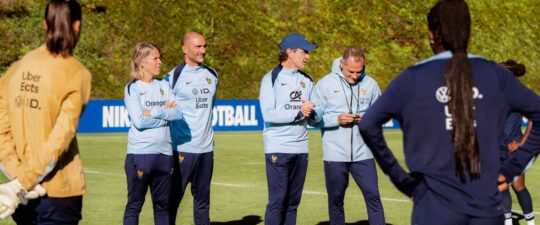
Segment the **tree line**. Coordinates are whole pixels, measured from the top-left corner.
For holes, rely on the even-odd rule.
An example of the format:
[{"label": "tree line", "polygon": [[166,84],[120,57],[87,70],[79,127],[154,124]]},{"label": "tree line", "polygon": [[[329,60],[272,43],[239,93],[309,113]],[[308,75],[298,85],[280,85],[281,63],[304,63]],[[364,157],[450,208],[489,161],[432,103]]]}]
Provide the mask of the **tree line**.
[{"label": "tree line", "polygon": [[[180,63],[182,59],[180,39],[185,32],[193,30],[201,32],[206,38],[208,46],[206,64],[216,69],[220,75],[218,99],[257,99],[261,77],[277,65],[279,52],[278,43],[289,32],[300,32],[320,47],[312,52],[305,71],[313,76],[316,81],[330,72],[331,63],[347,47],[356,46],[366,49],[366,69],[368,74],[375,78],[383,90],[395,76],[412,64],[432,55],[427,38],[426,14],[435,1],[400,1],[390,0],[376,1],[360,0],[356,1],[334,0],[256,0],[250,1],[232,0],[228,1],[212,0],[203,1],[189,0],[176,1],[172,0],[140,1],[122,0],[79,0],[83,8],[83,31],[75,55],[93,74],[92,99],[122,99],[124,86],[129,80],[129,62],[135,43],[142,41],[150,41],[160,46],[162,53],[162,71],[163,75]],[[527,66],[527,75],[520,79],[530,88],[540,92],[540,76],[536,75],[540,68],[539,34],[540,26],[540,2],[533,0],[511,1],[487,0],[477,0],[468,2],[472,15],[472,38],[469,52],[497,61],[501,61],[511,58]],[[44,35],[42,24],[44,7],[48,0],[0,0],[0,65],[0,74],[6,71],[10,64],[43,43]]]}]

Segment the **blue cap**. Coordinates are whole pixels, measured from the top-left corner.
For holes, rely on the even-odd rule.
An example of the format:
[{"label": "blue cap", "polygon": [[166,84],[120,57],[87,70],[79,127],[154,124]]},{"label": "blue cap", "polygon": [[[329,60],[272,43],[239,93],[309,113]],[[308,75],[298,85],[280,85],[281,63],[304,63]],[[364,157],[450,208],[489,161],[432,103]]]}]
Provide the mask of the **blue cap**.
[{"label": "blue cap", "polygon": [[298,33],[291,33],[286,36],[281,42],[279,46],[282,50],[286,50],[288,48],[299,48],[307,51],[311,51],[317,48],[318,46],[307,41],[305,37],[305,36],[302,35]]}]

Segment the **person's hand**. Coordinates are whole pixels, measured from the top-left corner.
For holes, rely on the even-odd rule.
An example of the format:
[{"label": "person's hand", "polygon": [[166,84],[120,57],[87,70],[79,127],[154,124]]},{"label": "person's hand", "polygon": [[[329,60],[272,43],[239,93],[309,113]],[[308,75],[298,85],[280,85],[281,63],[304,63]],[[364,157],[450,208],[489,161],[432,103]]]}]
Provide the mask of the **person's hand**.
[{"label": "person's hand", "polygon": [[513,153],[515,151],[520,147],[520,143],[516,141],[511,142],[513,143],[508,144],[508,147],[507,145],[509,152]]},{"label": "person's hand", "polygon": [[177,106],[177,102],[173,100],[169,101],[168,100],[165,104],[164,108],[167,109],[171,109],[176,107]]},{"label": "person's hand", "polygon": [[25,197],[26,191],[17,179],[15,179],[7,183],[0,184],[0,219],[4,219],[8,217],[14,213],[17,207],[21,202],[26,205],[27,201]]},{"label": "person's hand", "polygon": [[347,125],[355,121],[357,117],[353,114],[340,114],[337,119],[339,124],[342,125]]},{"label": "person's hand", "polygon": [[509,185],[507,181],[506,182],[506,177],[501,174],[499,174],[498,179],[498,190],[501,192],[505,191],[509,189]]},{"label": "person's hand", "polygon": [[40,197],[45,195],[46,193],[46,191],[44,187],[39,184],[37,184],[34,188],[27,192],[27,194],[25,196],[26,199],[36,199]]},{"label": "person's hand", "polygon": [[151,117],[152,113],[151,115],[151,110],[149,109],[145,109],[143,112],[143,116],[146,117]]},{"label": "person's hand", "polygon": [[302,104],[300,110],[304,117],[310,117],[313,110],[315,106],[313,102],[306,100],[301,100]]}]

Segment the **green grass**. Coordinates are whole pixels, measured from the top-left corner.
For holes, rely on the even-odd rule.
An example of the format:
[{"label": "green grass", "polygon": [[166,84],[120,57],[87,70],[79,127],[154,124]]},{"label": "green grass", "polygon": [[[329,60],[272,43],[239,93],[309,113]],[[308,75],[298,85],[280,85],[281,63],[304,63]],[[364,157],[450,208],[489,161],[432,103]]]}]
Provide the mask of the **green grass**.
[{"label": "green grass", "polygon": [[[220,133],[215,134],[215,163],[211,196],[211,220],[213,225],[226,224],[262,224],[267,198],[266,177],[261,132],[238,132]],[[87,193],[84,197],[83,218],[80,224],[97,225],[121,224],[127,193],[123,166],[125,156],[127,135],[123,134],[86,134],[78,136],[87,184]],[[328,220],[327,199],[325,192],[320,133],[314,130],[310,135],[310,154],[308,171],[301,203],[299,207],[297,225],[315,225]],[[409,224],[412,204],[407,197],[401,194],[379,170],[379,184],[387,223],[395,225]],[[365,204],[360,191],[352,179],[346,195],[345,206],[347,223],[356,224],[367,219]],[[533,197],[536,211],[540,211],[540,167],[537,163],[527,174],[527,185]],[[177,224],[186,225],[193,224],[192,201],[191,193],[187,191],[179,210]],[[402,165],[404,165],[400,130],[387,130],[384,135]],[[153,216],[149,194],[140,217],[140,225],[153,224]],[[14,224],[9,218],[0,224]],[[519,207],[514,199],[514,209],[520,211]]]}]

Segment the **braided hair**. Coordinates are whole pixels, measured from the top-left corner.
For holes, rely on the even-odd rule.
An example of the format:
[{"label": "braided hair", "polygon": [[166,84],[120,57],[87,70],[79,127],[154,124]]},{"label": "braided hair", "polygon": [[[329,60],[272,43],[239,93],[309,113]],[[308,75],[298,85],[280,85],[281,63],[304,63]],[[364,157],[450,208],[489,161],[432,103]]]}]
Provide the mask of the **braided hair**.
[{"label": "braided hair", "polygon": [[449,109],[452,116],[452,139],[454,147],[454,154],[456,161],[456,173],[463,182],[467,176],[473,178],[479,175],[481,170],[478,142],[476,131],[474,126],[473,93],[473,82],[471,65],[467,57],[467,49],[470,36],[470,32],[471,18],[468,6],[464,0],[440,0],[430,11],[427,18],[430,31],[439,36],[442,44],[445,49],[451,51],[453,55],[445,70],[444,75],[447,88],[450,99],[449,104]]}]

